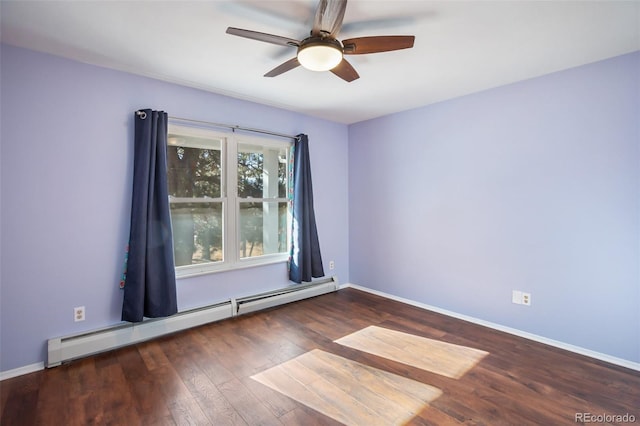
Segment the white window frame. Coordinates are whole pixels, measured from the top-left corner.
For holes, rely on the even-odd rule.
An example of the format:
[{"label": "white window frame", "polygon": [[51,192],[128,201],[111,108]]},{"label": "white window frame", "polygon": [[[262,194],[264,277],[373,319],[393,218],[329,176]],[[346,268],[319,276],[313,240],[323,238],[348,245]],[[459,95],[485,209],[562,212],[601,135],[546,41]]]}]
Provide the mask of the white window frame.
[{"label": "white window frame", "polygon": [[[287,202],[287,242],[291,241],[291,205],[288,198],[270,197],[245,199],[237,196],[237,157],[239,145],[243,144],[268,147],[285,148],[287,152],[287,160],[289,161],[290,149],[293,142],[285,140],[278,140],[270,138],[250,136],[233,132],[225,132],[204,128],[200,128],[180,125],[169,122],[167,133],[220,141],[222,170],[221,177],[221,191],[220,198],[212,198],[207,201],[222,202],[223,227],[222,231],[223,247],[223,261],[180,266],[175,266],[176,277],[181,278],[219,272],[284,262],[288,262],[289,256],[288,252],[269,254],[245,258],[240,258],[240,228],[239,224],[240,202]],[[169,148],[179,145],[169,144]],[[287,187],[287,197],[289,192]]]}]

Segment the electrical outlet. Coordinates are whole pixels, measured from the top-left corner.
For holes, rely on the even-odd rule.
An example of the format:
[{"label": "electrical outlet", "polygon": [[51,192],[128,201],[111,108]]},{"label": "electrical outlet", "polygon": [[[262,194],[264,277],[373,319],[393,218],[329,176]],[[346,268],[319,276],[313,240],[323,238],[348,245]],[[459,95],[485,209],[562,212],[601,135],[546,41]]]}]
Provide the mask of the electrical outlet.
[{"label": "electrical outlet", "polygon": [[81,307],[74,307],[74,320],[75,322],[84,321],[85,319],[85,307],[83,306],[79,306]]},{"label": "electrical outlet", "polygon": [[516,290],[512,290],[512,303],[517,304],[521,304],[527,306],[531,306],[531,294]]},{"label": "electrical outlet", "polygon": [[332,259],[330,262],[329,260],[329,269],[332,270],[335,268],[335,263]]},{"label": "electrical outlet", "polygon": [[517,304],[522,304],[523,297],[523,293],[521,291],[513,290],[512,295],[512,303]]}]

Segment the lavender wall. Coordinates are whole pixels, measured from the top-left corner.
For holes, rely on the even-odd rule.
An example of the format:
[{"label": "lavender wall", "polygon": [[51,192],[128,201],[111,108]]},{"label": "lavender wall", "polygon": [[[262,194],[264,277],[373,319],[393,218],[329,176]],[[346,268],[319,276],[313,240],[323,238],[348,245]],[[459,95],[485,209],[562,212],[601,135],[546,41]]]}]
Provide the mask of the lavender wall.
[{"label": "lavender wall", "polygon": [[[353,283],[631,361],[640,363],[640,56],[639,52],[425,107],[352,125],[349,129],[350,278]],[[511,304],[512,289],[532,293],[532,307]]]},{"label": "lavender wall", "polygon": [[[317,219],[326,271],[329,259],[335,261],[335,273],[342,282],[348,280],[348,259],[347,126],[317,119],[291,112],[84,64],[9,46],[1,46],[1,206],[1,353],[0,370],[4,371],[45,361],[47,338],[119,323],[122,295],[118,287],[123,261],[123,251],[128,235],[128,221],[131,199],[133,111],[145,107],[167,110],[170,115],[263,128],[290,134],[307,133],[310,139]],[[233,297],[288,285],[285,263],[180,280],[178,284],[179,309],[204,305]],[[85,322],[73,323],[73,306],[86,306]]]}]

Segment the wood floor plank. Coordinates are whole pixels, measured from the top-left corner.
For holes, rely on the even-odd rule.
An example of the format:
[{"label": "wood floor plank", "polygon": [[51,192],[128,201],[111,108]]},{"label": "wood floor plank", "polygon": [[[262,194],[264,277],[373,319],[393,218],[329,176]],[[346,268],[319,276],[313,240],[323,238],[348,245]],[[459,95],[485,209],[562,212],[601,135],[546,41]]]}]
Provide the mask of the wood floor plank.
[{"label": "wood floor plank", "polygon": [[0,418],[0,425],[10,425],[35,424],[37,412],[36,412],[39,396],[39,386],[40,378],[33,375],[28,375],[31,377],[9,379],[0,385],[3,389],[3,392],[7,392],[5,407]]},{"label": "wood floor plank", "polygon": [[[35,410],[36,415],[35,424],[46,425],[50,418],[55,418],[59,419],[61,424],[72,424],[69,411],[69,406],[67,403],[67,399],[70,392],[69,387],[69,380],[66,367],[61,367],[50,370],[50,374],[42,375],[41,380],[39,385],[40,391],[43,395],[51,396],[47,398],[39,398],[38,405]],[[4,424],[1,420],[0,424]]]},{"label": "wood floor plank", "polygon": [[117,361],[117,355],[109,354],[109,361],[116,361],[112,363],[97,365],[97,372],[100,383],[98,390],[94,395],[98,400],[102,422],[101,420],[100,424],[121,424],[125,422],[140,423],[138,412],[136,408],[135,403],[129,390],[129,385],[123,371],[121,366]]},{"label": "wood floor plank", "polygon": [[170,362],[167,358],[162,346],[162,342],[170,342],[170,339],[166,338],[162,338],[157,340],[141,343],[143,344],[138,345],[138,349],[144,361],[147,370],[152,371],[158,368],[164,367],[170,364]]},{"label": "wood floor plank", "polygon": [[[575,413],[632,415],[640,422],[640,372],[635,371],[353,289],[344,289],[334,293],[208,325],[0,382],[0,422],[3,426],[120,424],[135,425],[167,425],[190,424],[217,425],[332,425],[353,422],[354,407],[369,405],[359,421],[375,424],[379,422],[419,425],[576,425]],[[451,369],[446,363],[466,365],[457,373],[443,375],[425,368],[424,361]],[[408,417],[394,417],[387,406],[404,406]],[[250,378],[271,371],[280,373],[269,375],[269,386]],[[417,396],[422,386],[439,393],[435,397]],[[368,335],[366,330],[391,329],[389,335]],[[369,346],[376,338],[385,351],[372,351]],[[488,355],[474,359],[473,351],[484,351]],[[344,346],[350,335],[359,345]],[[278,385],[289,389],[286,394],[276,390]],[[417,400],[422,401],[418,408],[408,408]],[[426,340],[433,345],[420,346]]]},{"label": "wood floor plank", "polygon": [[229,402],[219,390],[218,388],[214,386],[204,392],[200,392],[195,398],[202,411],[209,418],[209,424],[213,424],[223,426],[227,425],[232,426],[247,426],[247,424],[234,407]]},{"label": "wood floor plank", "polygon": [[280,419],[283,425],[288,426],[298,426],[302,425],[307,426],[339,426],[343,424],[329,417],[323,416],[307,407],[300,407],[286,413]]},{"label": "wood floor plank", "polygon": [[277,417],[272,414],[238,379],[235,379],[224,383],[220,386],[220,390],[225,397],[248,425],[270,425],[281,426],[282,424]]},{"label": "wood floor plank", "polygon": [[177,400],[169,404],[169,409],[176,424],[181,425],[201,425],[212,424],[212,420],[207,417],[198,403],[192,397],[187,399],[183,399]]},{"label": "wood floor plank", "polygon": [[[200,365],[209,363],[210,357],[208,353],[201,348],[197,342],[200,342],[198,330],[191,330],[182,334],[181,339],[174,339],[172,347],[173,349],[168,356],[174,368],[178,373],[194,399],[186,404],[170,404],[169,407],[177,423],[234,425],[247,425],[244,421],[202,369]],[[199,407],[193,406],[194,401]],[[189,410],[184,409],[191,406]]]},{"label": "wood floor plank", "polygon": [[424,407],[422,411],[416,416],[412,420],[410,424],[415,425],[433,426],[446,425],[454,426],[463,424],[462,422],[448,415],[447,414],[431,405],[429,405]]},{"label": "wood floor plank", "polygon": [[278,392],[275,392],[270,388],[248,377],[240,379],[240,381],[276,418],[280,419],[289,412],[297,409],[300,405],[293,400]]},{"label": "wood floor plank", "polygon": [[157,384],[154,374],[148,370],[138,347],[132,346],[130,347],[121,349],[115,352],[120,365],[122,366],[123,373],[129,387],[129,391],[131,399],[134,404],[143,424],[151,423],[158,424],[173,423],[170,412],[166,404],[161,389]]}]

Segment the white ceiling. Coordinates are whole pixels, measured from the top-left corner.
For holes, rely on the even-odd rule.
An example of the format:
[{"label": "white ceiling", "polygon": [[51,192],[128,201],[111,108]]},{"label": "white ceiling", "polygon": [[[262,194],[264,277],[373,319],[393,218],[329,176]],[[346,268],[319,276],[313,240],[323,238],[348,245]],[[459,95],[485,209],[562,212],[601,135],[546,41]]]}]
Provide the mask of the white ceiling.
[{"label": "white ceiling", "polygon": [[102,66],[130,72],[287,109],[343,123],[351,123],[448,99],[623,54],[640,49],[640,1],[397,1],[349,0],[340,39],[373,35],[416,35],[414,49],[347,57],[361,78],[349,84],[328,72],[316,73],[300,67],[274,78],[264,78],[263,74],[296,55],[295,48],[287,48],[229,35],[224,31],[231,26],[300,39],[309,35],[317,0],[252,1],[11,1],[1,0],[1,42]]}]

